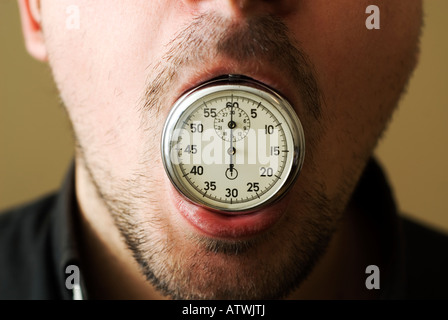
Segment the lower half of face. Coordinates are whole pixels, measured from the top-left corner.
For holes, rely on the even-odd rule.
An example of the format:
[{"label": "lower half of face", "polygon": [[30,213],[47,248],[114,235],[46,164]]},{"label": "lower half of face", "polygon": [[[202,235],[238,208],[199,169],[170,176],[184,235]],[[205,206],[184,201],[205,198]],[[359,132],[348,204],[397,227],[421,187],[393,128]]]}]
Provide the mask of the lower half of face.
[{"label": "lower half of face", "polygon": [[[287,295],[308,275],[325,250],[340,219],[363,168],[398,99],[414,65],[419,28],[409,21],[418,17],[418,11],[398,22],[411,28],[401,37],[388,35],[386,30],[373,36],[365,31],[353,31],[353,27],[345,12],[332,6],[337,24],[318,14],[324,4],[306,6],[294,17],[283,20],[260,16],[249,23],[218,17],[214,14],[179,19],[178,25],[160,20],[160,28],[148,22],[153,14],[149,4],[119,4],[120,10],[107,9],[108,14],[99,14],[104,24],[97,23],[92,10],[84,9],[83,31],[58,31],[54,21],[47,23],[47,41],[53,73],[73,124],[79,146],[78,155],[82,159],[100,196],[95,200],[105,205],[147,277],[164,294],[177,298],[275,298]],[[185,91],[205,80],[227,73],[243,74],[264,82],[286,95],[302,121],[307,141],[306,158],[299,178],[289,193],[280,204],[265,210],[281,210],[280,218],[266,230],[251,235],[215,237],[201,231],[181,214],[182,210],[194,215],[199,208],[179,195],[168,179],[161,161],[160,140],[164,121],[174,101]],[[133,16],[132,23],[123,17]],[[371,52],[375,45],[380,52]],[[112,26],[105,31],[103,24]]]},{"label": "lower half of face", "polygon": [[[181,214],[179,210],[188,211],[192,214],[201,209],[180,196],[170,183],[166,176],[162,167],[149,161],[136,169],[129,179],[118,178],[106,172],[94,160],[87,162],[102,195],[104,201],[146,276],[163,294],[179,299],[253,299],[278,298],[286,295],[299,284],[310,271],[327,246],[335,225],[333,212],[341,209],[340,199],[328,200],[322,186],[304,176],[293,192],[294,199],[285,199],[282,208],[264,210],[281,210],[282,217],[269,229],[244,237],[214,237],[201,231]],[[341,190],[341,198],[346,199],[347,195]]]}]

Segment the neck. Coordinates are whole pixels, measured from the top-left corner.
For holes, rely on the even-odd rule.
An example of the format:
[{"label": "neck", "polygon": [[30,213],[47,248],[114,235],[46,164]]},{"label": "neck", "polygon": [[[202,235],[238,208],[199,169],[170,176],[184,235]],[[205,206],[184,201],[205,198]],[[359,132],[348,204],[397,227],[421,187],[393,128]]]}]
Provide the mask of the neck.
[{"label": "neck", "polygon": [[114,223],[113,219],[93,184],[82,160],[77,159],[76,168],[76,191],[80,212],[80,222],[79,251],[81,259],[81,264],[86,284],[88,297],[92,299],[144,299],[148,300],[165,299],[149,283],[142,274],[138,265]]}]

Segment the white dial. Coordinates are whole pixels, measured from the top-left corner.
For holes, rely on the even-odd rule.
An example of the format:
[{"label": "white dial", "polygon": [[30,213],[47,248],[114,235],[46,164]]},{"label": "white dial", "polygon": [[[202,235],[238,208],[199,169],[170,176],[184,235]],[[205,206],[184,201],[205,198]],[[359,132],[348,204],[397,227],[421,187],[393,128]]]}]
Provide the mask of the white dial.
[{"label": "white dial", "polygon": [[162,140],[162,157],[167,172],[174,186],[188,199],[199,205],[223,211],[251,211],[279,199],[289,188],[297,176],[302,164],[304,155],[304,134],[299,119],[288,102],[271,89],[251,79],[232,76],[211,81],[185,94],[174,105],[165,124]]}]

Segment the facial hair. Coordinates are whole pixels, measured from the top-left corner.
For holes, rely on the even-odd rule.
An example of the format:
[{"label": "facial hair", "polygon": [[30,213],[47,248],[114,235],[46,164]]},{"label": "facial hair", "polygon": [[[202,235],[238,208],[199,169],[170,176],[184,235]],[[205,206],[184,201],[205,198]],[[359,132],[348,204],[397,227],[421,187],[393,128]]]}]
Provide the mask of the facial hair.
[{"label": "facial hair", "polygon": [[327,247],[335,228],[338,213],[343,210],[344,204],[340,199],[347,199],[348,188],[340,187],[340,194],[330,199],[325,194],[325,186],[303,174],[299,179],[306,188],[299,190],[293,188],[294,198],[280,222],[264,234],[244,240],[218,240],[178,230],[167,217],[179,214],[164,206],[163,181],[152,172],[161,169],[159,142],[148,137],[158,137],[162,125],[153,119],[160,119],[162,111],[169,108],[170,88],[179,81],[179,73],[183,70],[191,70],[200,63],[206,63],[218,55],[239,61],[257,61],[259,67],[268,62],[286,75],[298,90],[303,108],[300,115],[308,138],[306,164],[308,172],[318,172],[318,166],[313,160],[313,151],[325,129],[320,123],[322,104],[322,97],[309,59],[289,35],[286,26],[274,17],[267,16],[254,18],[244,23],[238,23],[211,15],[204,15],[197,18],[170,41],[163,59],[150,68],[147,89],[138,110],[141,117],[140,133],[148,138],[141,151],[140,158],[131,175],[125,179],[116,177],[112,171],[91,159],[80,144],[80,153],[98,193],[114,219],[116,225],[148,281],[163,294],[175,299],[275,299],[284,297],[300,285],[309,274]]}]

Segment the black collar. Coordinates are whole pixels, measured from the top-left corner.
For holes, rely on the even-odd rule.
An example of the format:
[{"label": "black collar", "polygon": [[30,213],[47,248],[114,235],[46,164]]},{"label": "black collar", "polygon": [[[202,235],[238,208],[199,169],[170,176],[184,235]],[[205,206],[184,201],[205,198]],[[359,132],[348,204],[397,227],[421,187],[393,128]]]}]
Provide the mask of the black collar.
[{"label": "black collar", "polygon": [[[352,197],[352,202],[362,213],[366,215],[371,227],[377,236],[376,240],[381,252],[382,258],[381,265],[379,265],[381,282],[380,293],[380,299],[403,299],[405,295],[405,279],[406,277],[404,247],[403,243],[404,237],[402,225],[402,221],[399,215],[393,193],[390,187],[384,172],[378,163],[375,159],[370,159],[368,162]],[[373,260],[371,264],[377,264]]]},{"label": "black collar", "polygon": [[[86,292],[81,272],[77,237],[79,234],[79,209],[76,198],[75,185],[75,167],[73,162],[68,172],[59,193],[53,210],[51,213],[51,218],[53,222],[51,230],[53,237],[53,254],[55,265],[57,272],[57,279],[59,286],[62,299],[72,299],[79,296],[79,289],[81,289],[83,298],[86,299]],[[69,276],[73,274],[73,270],[66,267],[75,266],[80,272],[80,284],[81,288],[77,287],[76,285]],[[70,289],[67,288],[67,281],[71,281],[69,285]],[[75,285],[73,290],[71,285]]]}]

